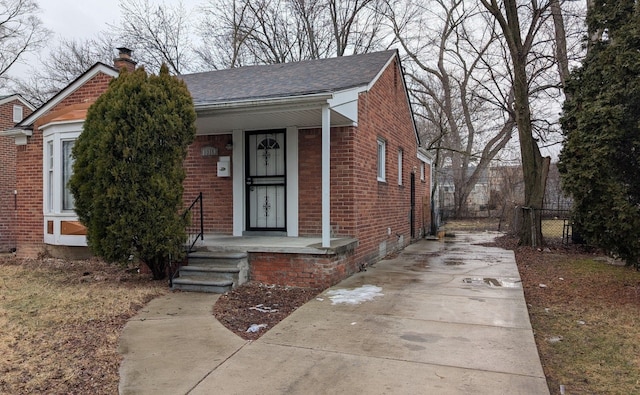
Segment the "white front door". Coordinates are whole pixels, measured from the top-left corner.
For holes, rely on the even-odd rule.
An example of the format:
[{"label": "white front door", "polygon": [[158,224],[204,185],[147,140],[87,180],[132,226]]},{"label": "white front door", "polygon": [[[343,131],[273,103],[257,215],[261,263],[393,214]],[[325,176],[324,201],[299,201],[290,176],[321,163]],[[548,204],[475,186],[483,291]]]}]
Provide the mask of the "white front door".
[{"label": "white front door", "polygon": [[268,130],[270,131],[250,132],[246,141],[246,172],[245,177],[246,189],[247,231],[286,231],[286,163],[285,130]]}]

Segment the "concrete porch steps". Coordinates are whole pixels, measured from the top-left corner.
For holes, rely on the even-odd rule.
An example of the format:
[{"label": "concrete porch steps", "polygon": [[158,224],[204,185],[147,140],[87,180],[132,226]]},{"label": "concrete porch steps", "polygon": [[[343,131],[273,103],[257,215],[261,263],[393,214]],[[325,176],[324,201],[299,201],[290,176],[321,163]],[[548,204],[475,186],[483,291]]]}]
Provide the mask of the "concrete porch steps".
[{"label": "concrete porch steps", "polygon": [[202,251],[195,251],[187,255],[188,265],[180,267],[178,277],[173,280],[173,285],[172,289],[187,291],[213,293],[224,293],[246,282],[248,277],[248,261],[246,252],[224,252]]}]

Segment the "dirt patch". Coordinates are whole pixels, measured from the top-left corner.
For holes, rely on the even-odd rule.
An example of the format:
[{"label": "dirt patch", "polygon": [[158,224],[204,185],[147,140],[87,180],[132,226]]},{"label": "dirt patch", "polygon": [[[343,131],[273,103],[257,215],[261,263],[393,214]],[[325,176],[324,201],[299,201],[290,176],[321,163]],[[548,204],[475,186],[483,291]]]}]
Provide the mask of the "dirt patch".
[{"label": "dirt patch", "polygon": [[221,295],[213,309],[214,315],[224,326],[244,339],[249,340],[254,340],[258,338],[305,303],[319,294],[323,290],[311,288],[290,287],[274,285],[267,285],[254,282],[249,282],[225,294]]},{"label": "dirt patch", "polygon": [[453,232],[458,231],[471,232],[494,231],[505,231],[505,224],[498,218],[488,217],[481,218],[472,218],[457,220],[446,221],[440,229],[446,232]]}]

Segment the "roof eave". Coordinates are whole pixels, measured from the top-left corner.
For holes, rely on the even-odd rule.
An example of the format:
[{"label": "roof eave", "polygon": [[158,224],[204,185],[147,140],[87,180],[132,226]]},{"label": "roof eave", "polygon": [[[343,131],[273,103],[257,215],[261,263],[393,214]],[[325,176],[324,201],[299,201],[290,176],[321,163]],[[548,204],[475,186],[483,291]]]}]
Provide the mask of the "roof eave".
[{"label": "roof eave", "polygon": [[45,114],[81,86],[100,72],[115,78],[119,75],[119,71],[112,67],[101,62],[97,62],[90,68],[65,87],[21,122],[19,126],[29,126],[33,125],[35,121]]},{"label": "roof eave", "polygon": [[252,99],[231,100],[203,103],[195,103],[196,112],[204,112],[222,110],[237,110],[260,107],[275,106],[283,106],[295,104],[300,104],[325,103],[333,97],[333,93],[320,93],[307,95]]},{"label": "roof eave", "polygon": [[419,159],[424,162],[430,164],[432,164],[433,160],[433,156],[429,153],[427,149],[421,146],[418,147],[417,155],[418,159]]},{"label": "roof eave", "polygon": [[15,128],[9,130],[0,132],[0,136],[7,137],[11,137],[15,139],[15,144],[20,146],[21,145],[27,145],[27,138],[32,136],[32,130],[28,129],[23,129]]},{"label": "roof eave", "polygon": [[18,100],[26,106],[33,111],[35,108],[32,104],[19,94],[12,94],[4,97],[5,98],[0,99],[0,104],[4,104],[10,102],[14,100]]}]

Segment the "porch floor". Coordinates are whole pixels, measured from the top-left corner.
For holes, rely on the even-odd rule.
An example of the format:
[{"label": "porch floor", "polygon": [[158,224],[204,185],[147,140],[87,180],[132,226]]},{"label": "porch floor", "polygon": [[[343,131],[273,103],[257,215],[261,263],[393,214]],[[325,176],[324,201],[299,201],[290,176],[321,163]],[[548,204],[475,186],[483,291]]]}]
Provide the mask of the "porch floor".
[{"label": "porch floor", "polygon": [[300,254],[329,255],[343,252],[355,249],[358,244],[358,240],[353,238],[331,238],[331,247],[327,248],[322,247],[322,237],[317,237],[249,236],[234,236],[214,234],[205,234],[204,239],[196,242],[195,247],[202,250],[232,252],[263,252]]}]

